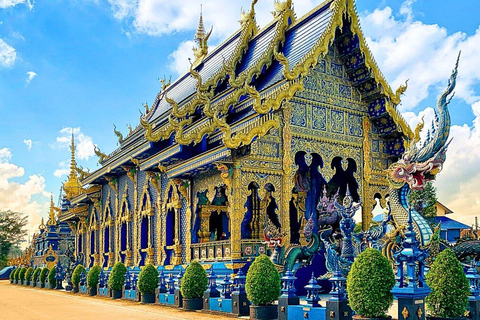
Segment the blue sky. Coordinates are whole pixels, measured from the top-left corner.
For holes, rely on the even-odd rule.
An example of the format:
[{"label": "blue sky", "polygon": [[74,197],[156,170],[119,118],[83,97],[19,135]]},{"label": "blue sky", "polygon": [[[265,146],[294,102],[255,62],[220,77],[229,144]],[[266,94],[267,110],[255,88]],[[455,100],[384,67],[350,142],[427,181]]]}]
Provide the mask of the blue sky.
[{"label": "blue sky", "polygon": [[[38,223],[40,216],[46,216],[49,194],[53,193],[56,201],[68,165],[69,157],[68,145],[71,128],[75,128],[78,148],[77,159],[80,165],[93,171],[98,167],[92,148],[94,143],[107,154],[115,150],[117,141],[113,131],[113,123],[125,134],[128,125],[137,126],[142,103],[151,104],[160,88],[159,78],[165,75],[174,79],[186,68],[202,2],[206,27],[215,26],[210,45],[217,45],[237,29],[240,7],[249,8],[250,1],[203,0],[187,0],[176,3],[160,0],[0,0],[0,207],[24,211],[31,215],[32,226]],[[408,78],[410,84],[400,109],[411,124],[417,122],[420,113],[431,119],[431,109],[421,113],[425,108],[434,106],[438,95],[445,85],[459,48],[463,50],[457,94],[451,105],[454,141],[444,170],[437,183],[440,200],[460,215],[460,220],[471,224],[474,214],[480,214],[480,192],[476,180],[480,157],[479,133],[475,126],[480,109],[480,36],[478,16],[480,1],[416,0],[383,1],[357,0],[357,8],[362,18],[362,26],[378,64],[394,89]],[[257,20],[262,27],[270,20],[274,1],[260,0],[257,5]],[[293,0],[299,17],[321,2],[312,0]]]}]

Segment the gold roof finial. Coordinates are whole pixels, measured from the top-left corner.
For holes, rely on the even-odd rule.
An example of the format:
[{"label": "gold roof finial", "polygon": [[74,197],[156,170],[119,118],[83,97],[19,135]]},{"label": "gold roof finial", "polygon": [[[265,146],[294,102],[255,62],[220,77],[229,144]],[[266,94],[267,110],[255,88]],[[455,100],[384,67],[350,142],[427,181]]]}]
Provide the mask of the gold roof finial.
[{"label": "gold roof finial", "polygon": [[50,205],[49,220],[47,221],[47,225],[49,226],[58,224],[57,223],[55,217],[55,208],[53,200],[53,195],[51,195],[51,201]]},{"label": "gold roof finial", "polygon": [[[81,185],[78,179],[76,167],[75,153],[75,149],[74,134],[72,129],[71,151],[71,157],[70,172],[68,180],[64,183],[63,190],[64,188],[67,198],[69,199],[79,194],[81,190]],[[53,199],[52,202],[53,204]]]},{"label": "gold roof finial", "polygon": [[198,47],[193,48],[195,60],[192,66],[194,68],[199,65],[208,54],[208,47],[207,42],[213,30],[213,26],[208,34],[206,33],[203,21],[202,4],[201,9],[200,15],[199,22],[195,35],[194,40],[197,44]]},{"label": "gold roof finial", "polygon": [[46,226],[45,226],[43,217],[42,216],[40,227],[39,225],[39,230],[43,231],[44,230],[46,229]]}]

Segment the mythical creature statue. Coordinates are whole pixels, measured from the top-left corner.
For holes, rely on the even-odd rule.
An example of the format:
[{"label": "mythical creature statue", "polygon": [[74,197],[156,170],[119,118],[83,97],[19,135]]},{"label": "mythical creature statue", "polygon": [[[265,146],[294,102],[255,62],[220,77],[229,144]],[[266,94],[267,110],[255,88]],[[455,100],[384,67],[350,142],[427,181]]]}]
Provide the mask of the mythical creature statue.
[{"label": "mythical creature statue", "polygon": [[[437,102],[436,115],[429,137],[421,147],[413,140],[401,159],[391,165],[387,170],[387,174],[390,185],[390,204],[392,208],[392,217],[397,227],[407,224],[408,218],[408,212],[410,205],[408,200],[411,190],[423,189],[428,181],[432,180],[441,169],[446,158],[447,142],[450,130],[450,116],[447,107],[452,97],[452,93],[455,87],[458,67],[459,55],[455,67],[452,72],[447,88],[442,94]],[[431,239],[433,235],[433,231],[421,214],[412,208],[412,216],[414,224],[414,229],[421,244],[426,245]]]},{"label": "mythical creature statue", "polygon": [[291,0],[282,1],[276,0],[275,0],[274,5],[275,11],[273,11],[271,12],[274,17],[275,18],[276,18],[283,12],[291,8],[292,2]]},{"label": "mythical creature statue", "polygon": [[117,125],[113,124],[114,128],[114,132],[117,137],[119,142],[121,142],[125,139],[124,138],[121,132],[117,130],[116,126]]},{"label": "mythical creature statue", "polygon": [[101,152],[99,148],[95,145],[94,147],[94,151],[97,157],[99,157],[98,163],[101,164],[109,157],[106,154]]}]

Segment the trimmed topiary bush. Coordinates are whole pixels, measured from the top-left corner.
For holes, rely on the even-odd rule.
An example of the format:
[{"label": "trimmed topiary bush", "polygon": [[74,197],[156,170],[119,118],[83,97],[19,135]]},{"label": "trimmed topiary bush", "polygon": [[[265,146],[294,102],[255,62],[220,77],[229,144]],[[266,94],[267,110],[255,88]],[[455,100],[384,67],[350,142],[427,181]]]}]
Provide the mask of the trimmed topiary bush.
[{"label": "trimmed topiary bush", "polygon": [[17,268],[16,270],[15,268],[14,279],[15,280],[18,282],[20,278],[19,279],[20,273],[20,269],[22,268]]},{"label": "trimmed topiary bush", "polygon": [[101,267],[100,266],[96,264],[91,268],[90,269],[87,275],[87,287],[92,288],[96,288],[99,279],[99,275],[101,271]]},{"label": "trimmed topiary bush", "polygon": [[248,270],[246,278],[246,288],[247,298],[251,301],[253,305],[260,306],[270,305],[273,301],[277,300],[281,293],[281,284],[280,275],[275,266],[264,253],[256,258]]},{"label": "trimmed topiary bush", "polygon": [[33,281],[36,283],[38,282],[40,273],[41,272],[41,268],[36,268],[33,273],[32,280]]},{"label": "trimmed topiary bush", "polygon": [[40,283],[43,285],[45,285],[49,271],[50,270],[46,267],[42,268],[42,269],[40,273]]},{"label": "trimmed topiary bush", "polygon": [[142,267],[142,270],[140,272],[137,285],[140,292],[144,294],[153,294],[158,285],[158,272],[156,268],[151,264],[147,264],[146,266]]},{"label": "trimmed topiary bush", "polygon": [[82,271],[86,273],[86,271],[83,265],[80,264],[76,266],[72,274],[72,278],[71,276],[72,283],[74,286],[78,286],[80,281]]},{"label": "trimmed topiary bush", "polygon": [[25,280],[26,269],[27,268],[23,267],[20,270],[19,277],[22,282],[22,284]]},{"label": "trimmed topiary bush", "polygon": [[181,288],[180,288],[183,298],[189,299],[202,298],[205,291],[207,289],[208,281],[207,275],[205,270],[198,261],[194,261],[187,267],[181,282]]},{"label": "trimmed topiary bush", "polygon": [[51,289],[55,288],[56,286],[56,280],[55,276],[56,272],[56,266],[53,266],[51,270],[49,271],[48,276],[48,282]]},{"label": "trimmed topiary bush", "polygon": [[125,275],[127,270],[124,264],[120,262],[117,262],[112,269],[108,281],[108,285],[111,290],[115,290],[118,291],[122,290],[125,280]]},{"label": "trimmed topiary bush", "polygon": [[393,302],[393,296],[391,291],[395,283],[395,278],[391,264],[377,249],[369,248],[360,254],[352,265],[347,278],[347,291],[351,308],[359,315],[369,318],[373,318],[386,317],[386,313]]},{"label": "trimmed topiary bush", "polygon": [[29,267],[26,272],[25,276],[27,283],[31,283],[29,282],[31,281],[34,270],[32,267]]},{"label": "trimmed topiary bush", "polygon": [[11,283],[13,283],[13,282],[15,279],[15,273],[17,269],[12,269],[14,270],[11,270],[9,277]]},{"label": "trimmed topiary bush", "polygon": [[438,254],[426,276],[426,281],[428,285],[432,290],[426,299],[426,304],[427,308],[434,316],[448,318],[462,317],[467,309],[470,291],[469,282],[458,259],[453,251],[448,248]]}]

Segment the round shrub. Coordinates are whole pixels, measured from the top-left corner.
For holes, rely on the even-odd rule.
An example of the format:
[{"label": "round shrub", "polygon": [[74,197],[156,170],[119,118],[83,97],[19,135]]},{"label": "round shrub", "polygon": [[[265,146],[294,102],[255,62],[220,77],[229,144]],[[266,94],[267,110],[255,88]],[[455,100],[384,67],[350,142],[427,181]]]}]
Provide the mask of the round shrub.
[{"label": "round shrub", "polygon": [[74,286],[78,286],[80,281],[82,271],[86,273],[86,271],[83,265],[79,264],[75,267],[75,268],[72,274],[72,275],[71,279]]},{"label": "round shrub", "polygon": [[32,279],[34,283],[38,282],[39,277],[41,270],[41,268],[36,268],[33,273]]},{"label": "round shrub", "polygon": [[9,278],[11,281],[15,280],[15,273],[17,269],[12,269],[14,270],[11,270],[9,277]]},{"label": "round shrub", "polygon": [[347,291],[351,308],[359,315],[370,318],[386,317],[386,313],[393,302],[393,296],[391,291],[395,283],[395,278],[392,267],[387,259],[377,249],[369,248],[360,254],[352,265],[347,278]]},{"label": "round shrub", "polygon": [[56,272],[56,266],[53,266],[51,270],[49,271],[48,276],[48,282],[50,285],[51,286],[56,285],[56,280],[55,276]]},{"label": "round shrub", "polygon": [[99,279],[99,275],[102,269],[101,268],[99,265],[95,264],[89,271],[87,275],[87,287],[92,288],[96,288]]},{"label": "round shrub", "polygon": [[42,269],[40,273],[40,280],[41,284],[45,284],[49,270],[47,267],[46,267],[42,268]]},{"label": "round shrub", "polygon": [[108,281],[108,286],[113,290],[122,290],[125,280],[126,268],[124,264],[120,262],[117,262],[112,269]]},{"label": "round shrub", "polygon": [[266,255],[262,254],[256,258],[248,270],[246,278],[246,288],[247,298],[251,301],[253,305],[261,306],[270,304],[280,296],[281,290],[281,283],[280,276],[275,266]]},{"label": "round shrub", "polygon": [[180,289],[183,297],[189,299],[201,298],[207,288],[208,282],[207,274],[205,270],[198,261],[194,261],[187,267],[181,282],[181,287]]},{"label": "round shrub", "polygon": [[158,284],[158,272],[156,268],[151,264],[146,264],[148,265],[144,266],[140,272],[138,280],[138,288],[142,294],[150,294],[155,293],[155,289],[157,288]]},{"label": "round shrub", "polygon": [[21,281],[24,281],[25,280],[26,268],[24,267],[23,266],[20,270],[19,276]]},{"label": "round shrub", "polygon": [[33,273],[34,271],[32,267],[29,267],[26,272],[25,277],[28,282],[30,282],[32,278]]},{"label": "round shrub", "polygon": [[20,270],[22,268],[17,268],[16,270],[15,268],[14,278],[15,280],[19,280]]},{"label": "round shrub", "polygon": [[463,270],[461,265],[453,251],[447,248],[438,254],[426,276],[426,281],[432,292],[427,296],[426,301],[427,308],[434,316],[448,318],[460,317],[464,315],[468,302],[468,297],[470,293],[469,282]]}]

